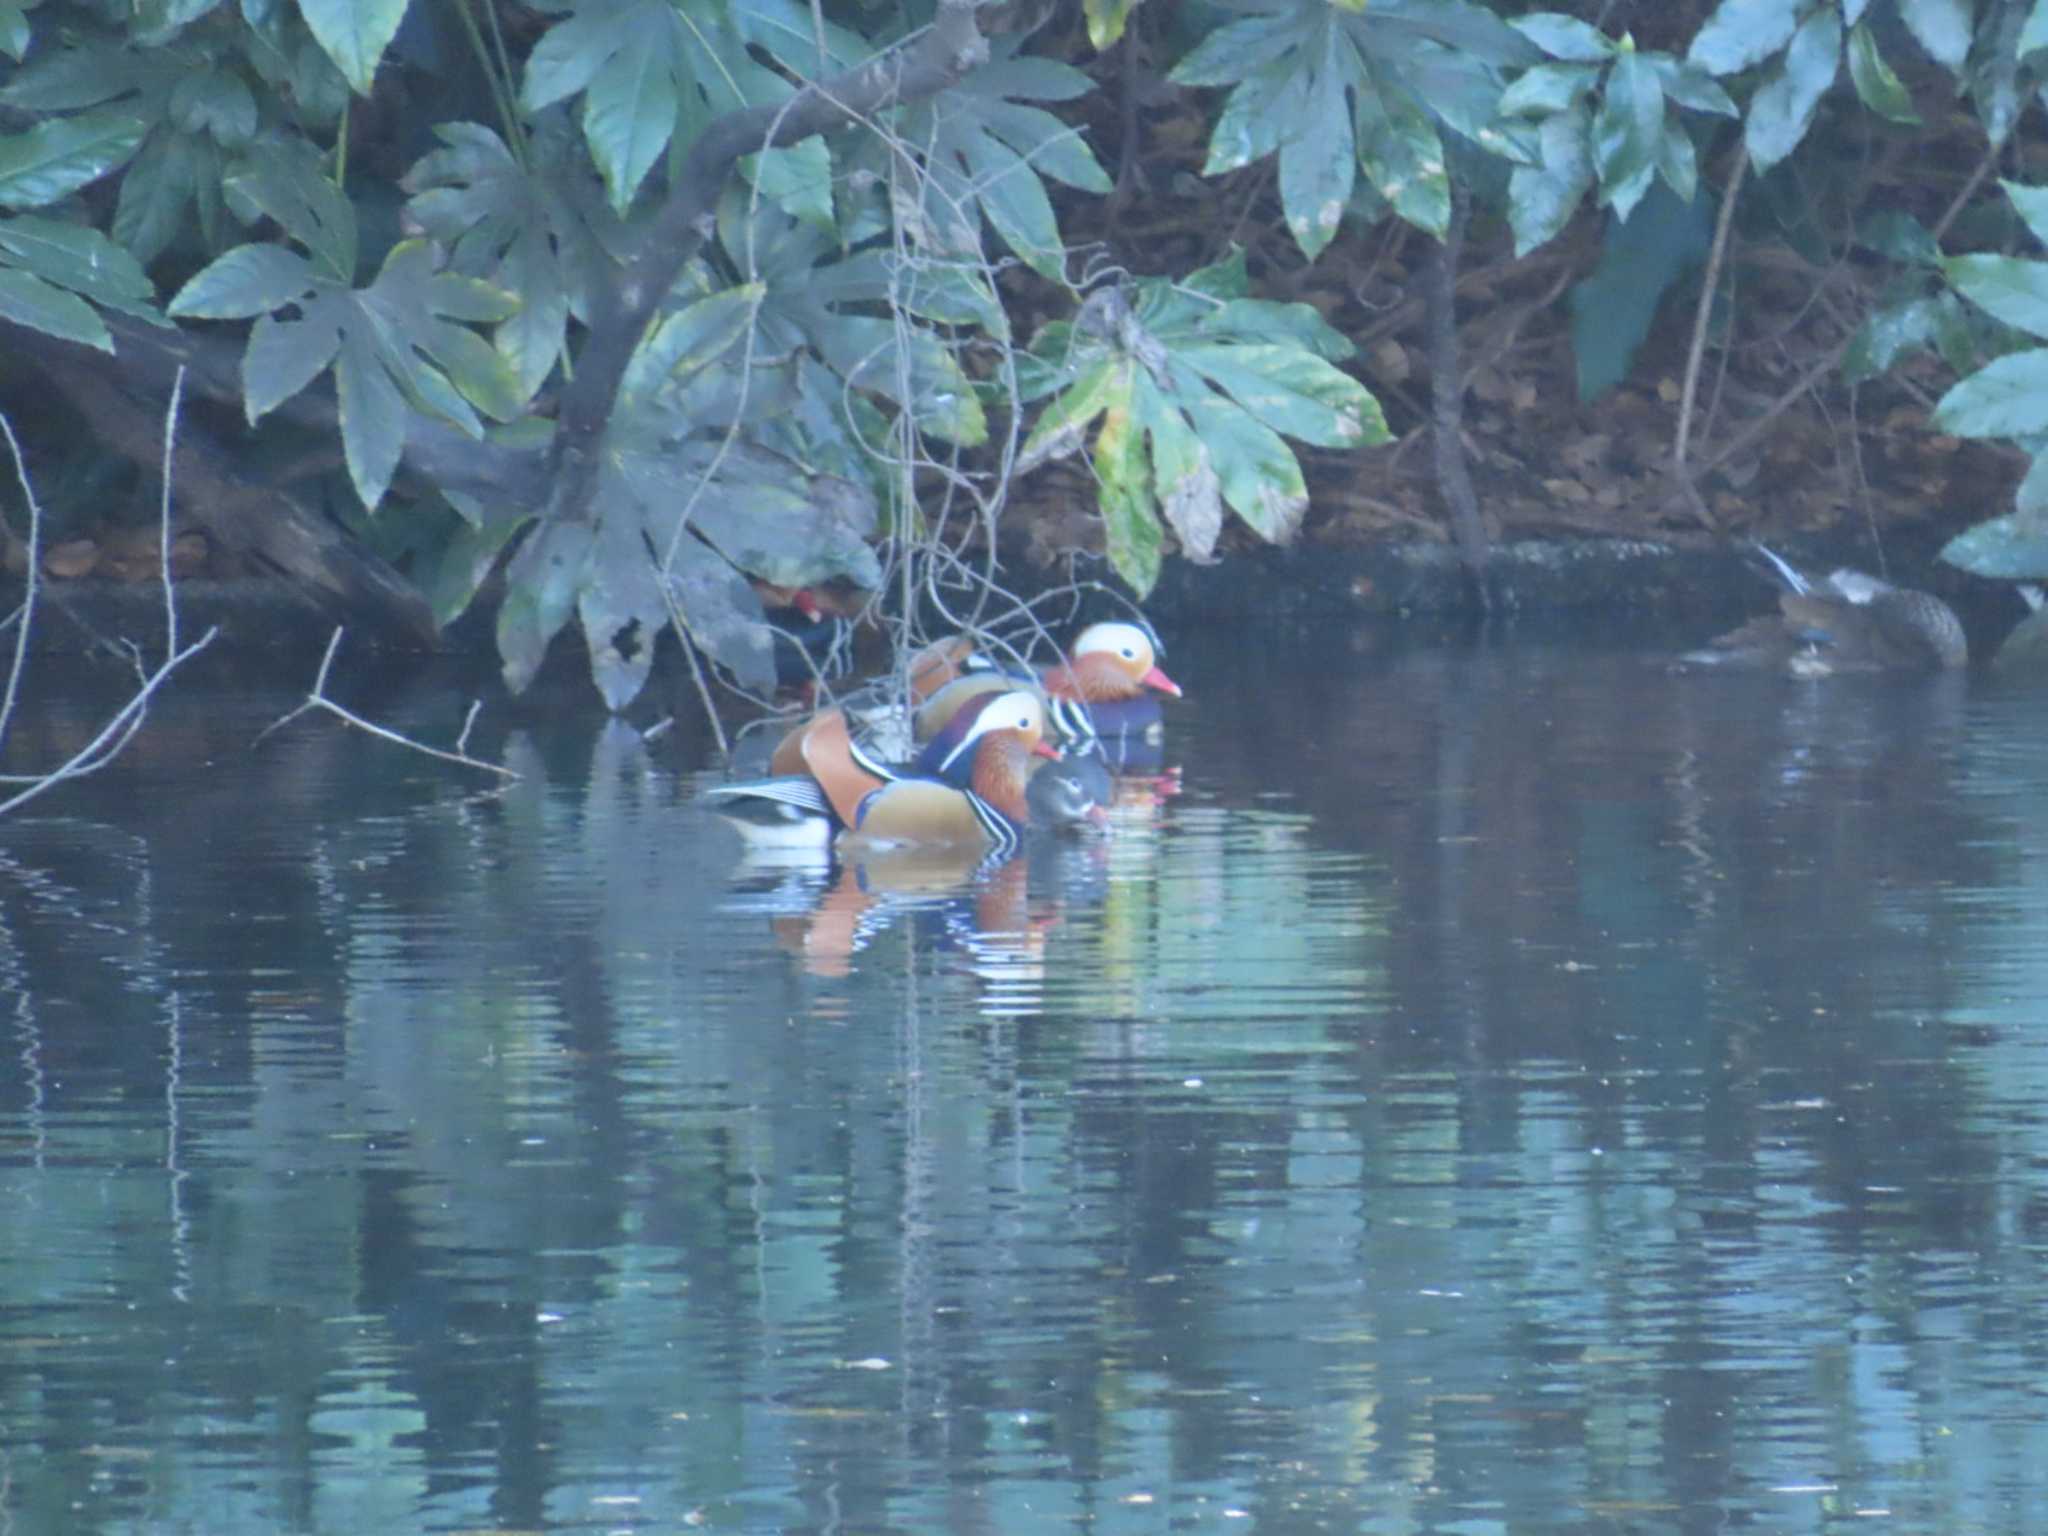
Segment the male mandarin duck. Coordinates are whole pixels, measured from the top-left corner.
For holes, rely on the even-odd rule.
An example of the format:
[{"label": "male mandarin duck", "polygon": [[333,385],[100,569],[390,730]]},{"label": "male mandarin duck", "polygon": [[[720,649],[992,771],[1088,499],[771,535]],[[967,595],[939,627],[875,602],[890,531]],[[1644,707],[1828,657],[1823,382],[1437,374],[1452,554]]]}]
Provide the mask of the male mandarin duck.
[{"label": "male mandarin duck", "polygon": [[[1068,660],[1046,671],[1036,679],[1050,719],[1065,742],[1083,744],[1098,736],[1140,735],[1154,731],[1162,721],[1158,693],[1181,697],[1182,690],[1157,665],[1152,639],[1137,624],[1106,622],[1089,626],[1076,638]],[[969,670],[934,693],[920,706],[915,721],[916,739],[925,740],[938,731],[969,700],[1015,681],[1006,672],[985,667]]]},{"label": "male mandarin duck", "polygon": [[1963,667],[1968,661],[1967,635],[1952,608],[1929,592],[1897,587],[1859,571],[1838,568],[1822,581],[1809,578],[1765,546],[1756,543],[1755,550],[1771,564],[1785,584],[1778,613],[1754,619],[1682,659],[1695,663],[1784,665],[1798,675],[1813,676],[1852,671],[1946,670]]},{"label": "male mandarin duck", "polygon": [[1161,725],[1160,694],[1181,697],[1182,689],[1157,666],[1153,641],[1142,627],[1128,622],[1104,622],[1089,626],[1075,639],[1068,661],[1043,673],[1041,684],[1050,699],[1086,705],[1097,734],[1105,736],[1146,734]]},{"label": "male mandarin duck", "polygon": [[844,852],[912,845],[974,846],[1005,856],[1015,850],[1025,829],[1099,811],[1097,803],[1080,806],[1060,777],[1038,794],[1031,766],[1034,755],[1054,755],[1043,739],[1045,710],[1033,691],[1017,689],[990,695],[964,709],[926,748],[907,774],[897,777],[862,751],[849,732],[843,711],[825,711],[804,728],[797,742],[803,773],[716,787],[705,796],[753,842],[817,845],[835,843]]}]

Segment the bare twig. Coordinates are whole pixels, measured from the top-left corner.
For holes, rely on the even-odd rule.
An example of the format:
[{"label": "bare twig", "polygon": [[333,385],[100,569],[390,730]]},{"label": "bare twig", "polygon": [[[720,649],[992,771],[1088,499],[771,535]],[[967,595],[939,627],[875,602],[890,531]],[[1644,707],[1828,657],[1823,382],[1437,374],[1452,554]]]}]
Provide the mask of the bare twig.
[{"label": "bare twig", "polygon": [[[195,643],[182,649],[178,647],[175,596],[170,568],[171,510],[169,468],[182,392],[182,369],[174,380],[165,420],[165,478],[160,510],[159,574],[165,593],[167,630],[164,660],[152,673],[145,669],[139,648],[127,646],[139,681],[137,691],[84,747],[55,769],[34,776],[0,776],[0,783],[22,783],[20,792],[0,802],[2,817],[63,783],[97,772],[121,753],[143,725],[151,699],[178,667],[212,643],[218,628],[210,627]],[[0,416],[0,436],[4,434],[28,510],[30,523],[28,589],[20,617],[21,623],[0,709],[0,738],[4,736],[25,670],[28,639],[38,580],[40,512],[15,434],[4,416]]]},{"label": "bare twig", "polygon": [[0,414],[0,434],[4,434],[24,500],[28,519],[26,586],[23,602],[15,617],[18,623],[14,653],[7,675],[4,698],[0,698],[0,740],[4,740],[15,706],[21,679],[25,672],[29,639],[39,587],[41,552],[41,509],[28,475],[18,441],[6,417]]},{"label": "bare twig", "polygon": [[[345,632],[345,628],[337,627],[331,637],[312,688],[305,701],[258,733],[255,745],[310,710],[323,709],[333,714],[344,723],[379,738],[434,758],[494,775],[508,782],[520,779],[518,772],[471,756],[463,751],[434,748],[367,720],[326,697],[325,685]],[[467,741],[478,707],[473,704],[458,739],[458,748]]]},{"label": "bare twig", "polygon": [[[1724,193],[1698,303],[1685,364],[1672,461],[1674,481],[1687,485],[1687,458],[1699,375],[1704,353],[1709,319],[1731,233],[1734,212],[1749,163],[1746,149],[1737,152],[1734,167]],[[1714,526],[1712,517],[1695,491],[1690,499],[1694,509],[1709,528]]]}]

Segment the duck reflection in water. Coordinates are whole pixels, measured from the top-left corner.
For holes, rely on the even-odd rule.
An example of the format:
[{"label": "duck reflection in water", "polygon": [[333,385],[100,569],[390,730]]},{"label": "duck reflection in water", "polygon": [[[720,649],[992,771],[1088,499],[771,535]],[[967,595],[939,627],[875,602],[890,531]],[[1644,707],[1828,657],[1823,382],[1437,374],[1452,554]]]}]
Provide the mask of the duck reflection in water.
[{"label": "duck reflection in water", "polygon": [[[749,838],[746,858],[733,875],[740,902],[765,905],[773,914],[776,939],[813,974],[832,977],[850,972],[853,956],[902,913],[937,922],[939,932],[1014,936],[1028,948],[1038,947],[1057,917],[1030,908],[1031,875],[1041,856],[1103,827],[1116,785],[1099,751],[1058,759],[1030,758],[1023,797],[1028,812],[1008,839],[839,837],[836,862],[820,862],[826,846]],[[740,816],[714,805],[746,833],[753,807],[744,796]]]},{"label": "duck reflection in water", "polygon": [[1968,660],[1967,638],[1955,611],[1932,593],[1897,586],[1861,572],[1839,568],[1824,578],[1811,578],[1762,544],[1754,544],[1756,555],[1768,562],[1784,585],[1777,614],[1758,617],[1680,659],[1693,665],[1781,667],[1799,676],[1821,676],[1844,672],[1943,671],[1964,667]]}]

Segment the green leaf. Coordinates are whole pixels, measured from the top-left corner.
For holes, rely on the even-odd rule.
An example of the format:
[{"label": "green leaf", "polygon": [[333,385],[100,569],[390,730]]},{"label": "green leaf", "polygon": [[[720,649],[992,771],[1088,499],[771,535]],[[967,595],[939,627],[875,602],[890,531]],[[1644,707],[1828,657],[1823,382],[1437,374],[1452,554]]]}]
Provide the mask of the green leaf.
[{"label": "green leaf", "polygon": [[1518,258],[1555,237],[1566,226],[1594,179],[1588,144],[1589,115],[1581,108],[1549,118],[1538,129],[1542,160],[1536,166],[1517,166],[1509,177],[1509,215],[1515,238],[1515,252]]},{"label": "green leaf", "polygon": [[298,9],[317,42],[357,94],[368,97],[380,59],[395,36],[407,9],[407,0],[298,0]]},{"label": "green leaf", "polygon": [[1153,508],[1150,468],[1142,436],[1133,420],[1126,388],[1108,408],[1095,441],[1093,457],[1104,521],[1106,552],[1112,566],[1141,600],[1149,594],[1159,575],[1163,549],[1163,531]]},{"label": "green leaf", "polygon": [[432,558],[421,584],[439,626],[445,628],[466,611],[492,575],[507,543],[534,521],[528,517],[488,519],[471,518],[465,513],[464,523]]},{"label": "green leaf", "polygon": [[162,323],[154,308],[154,288],[135,256],[95,228],[31,215],[0,221],[0,251],[12,265],[31,272],[98,305]]},{"label": "green leaf", "polygon": [[1901,357],[1934,344],[1938,322],[1936,300],[1918,296],[1900,303],[1881,306],[1867,314],[1845,354],[1842,366],[1845,381],[1855,385],[1886,373]]},{"label": "green leaf", "polygon": [[2048,340],[2048,262],[1980,253],[1949,257],[1941,264],[1949,280],[1965,297],[2004,323]]},{"label": "green leaf", "polygon": [[1659,140],[1656,163],[1658,174],[1682,202],[1692,203],[1697,191],[1697,170],[1696,153],[1691,138],[1679,122],[1666,123]]},{"label": "green leaf", "polygon": [[743,106],[784,101],[792,91],[788,82],[750,57],[730,7],[715,0],[584,0],[544,35],[528,57],[521,101],[530,113],[581,91],[583,135],[603,176],[612,208],[623,212],[664,152],[681,155],[714,117]]},{"label": "green leaf", "polygon": [[1665,294],[1703,261],[1711,238],[1711,218],[1702,198],[1684,204],[1661,182],[1652,187],[1630,219],[1610,222],[1598,268],[1571,292],[1572,331],[1581,400],[1592,400],[1625,376]]},{"label": "green leaf", "polygon": [[1354,128],[1361,165],[1371,182],[1405,221],[1440,238],[1448,224],[1449,188],[1441,141],[1421,105],[1404,95],[1384,94],[1356,99]]},{"label": "green leaf", "polygon": [[180,30],[210,13],[221,4],[221,0],[133,0],[135,19],[135,35],[145,46],[159,46],[173,41]]},{"label": "green leaf", "polygon": [[1108,407],[1112,398],[1124,389],[1125,372],[1119,362],[1098,357],[1038,420],[1018,454],[1017,471],[1022,474],[1048,460],[1068,457],[1081,447],[1088,425]]},{"label": "green leaf", "polygon": [[1228,24],[1208,34],[1168,75],[1174,84],[1201,87],[1221,87],[1250,77],[1301,45],[1302,19],[1295,13],[1279,9],[1268,15],[1258,15]]},{"label": "green leaf", "polygon": [[304,141],[286,139],[264,145],[262,153],[238,164],[225,179],[224,188],[230,204],[247,223],[268,216],[320,262],[330,277],[345,284],[353,280],[357,259],[357,228],[354,207],[326,172],[319,151]]},{"label": "green leaf", "polygon": [[1732,75],[1752,68],[1788,45],[1797,29],[1806,0],[1723,0],[1692,40],[1686,61],[1716,76]]},{"label": "green leaf", "polygon": [[2048,242],[2043,232],[2048,229],[2048,189],[2003,179],[2001,184],[2011,202],[2037,240]]},{"label": "green leaf", "polygon": [[874,50],[868,39],[854,31],[826,22],[806,0],[732,0],[733,18],[746,44],[765,52],[794,77],[809,80],[847,69],[871,56]]},{"label": "green leaf", "polygon": [[1810,16],[1798,29],[1782,61],[1752,99],[1745,137],[1752,161],[1762,171],[1778,164],[1803,140],[1824,94],[1835,80],[1840,63],[1842,32],[1839,15],[1826,8]]},{"label": "green leaf", "polygon": [[361,328],[345,329],[333,367],[345,460],[352,483],[365,507],[374,510],[388,488],[402,454],[406,423],[405,399],[373,341]]},{"label": "green leaf", "polygon": [[139,147],[146,128],[141,120],[119,110],[96,110],[69,117],[43,120],[19,135],[0,135],[0,209],[47,207],[123,165]]},{"label": "green leaf", "polygon": [[2008,580],[2048,580],[2048,528],[2038,516],[2008,515],[1987,520],[1952,538],[1940,553],[1941,561],[1984,578]]},{"label": "green leaf", "polygon": [[747,333],[765,291],[764,285],[757,283],[736,286],[691,304],[661,319],[634,353],[621,386],[620,399],[628,401],[645,394],[667,380],[696,372],[721,356]]},{"label": "green leaf", "polygon": [[1942,259],[1942,253],[1930,230],[1916,218],[1899,209],[1877,211],[1859,219],[1856,229],[1856,243],[1899,262],[1931,268],[1938,266]]},{"label": "green leaf", "polygon": [[1656,73],[1640,55],[1622,54],[1611,72],[1592,129],[1592,150],[1603,202],[1611,203],[1624,219],[1647,189],[1648,178],[1654,171],[1664,124],[1664,96]]},{"label": "green leaf", "polygon": [[281,320],[271,315],[260,316],[254,323],[244,353],[242,368],[245,415],[251,426],[282,402],[297,394],[329,367],[339,350],[349,311],[349,300],[330,293],[306,306],[303,318]]},{"label": "green leaf", "polygon": [[793,216],[830,231],[836,227],[833,197],[833,171],[830,153],[822,137],[814,135],[798,144],[749,156],[742,161],[742,171],[762,195]]},{"label": "green leaf", "polygon": [[562,351],[570,313],[589,313],[598,283],[611,281],[613,262],[608,254],[617,226],[600,198],[589,193],[585,152],[555,114],[538,126],[527,142],[531,169],[516,160],[494,132],[472,123],[443,124],[435,130],[445,146],[420,160],[406,176],[409,214],[427,234],[450,248],[453,269],[486,279],[524,300],[520,310],[496,329],[493,342],[517,373],[523,398],[530,399],[547,378]]},{"label": "green leaf", "polygon": [[880,564],[867,542],[875,528],[873,499],[845,481],[814,475],[794,460],[756,447],[733,446],[720,453],[717,442],[701,438],[678,451],[621,460],[646,510],[647,533],[657,549],[665,553],[679,543],[678,516],[687,511],[689,529],[716,548],[735,568],[779,586],[807,586],[842,577],[863,588],[879,585]]},{"label": "green leaf", "polygon": [[1283,141],[1279,153],[1279,191],[1289,230],[1303,253],[1312,260],[1334,239],[1358,169],[1350,117],[1345,98],[1346,73],[1328,59],[1304,81],[1310,96],[1300,118],[1301,130]]},{"label": "green leaf", "polygon": [[112,225],[112,237],[143,263],[152,262],[176,241],[193,235],[195,221],[201,246],[211,247],[218,232],[222,165],[218,144],[211,138],[159,131],[150,134],[120,180],[120,188]]},{"label": "green leaf", "polygon": [[1241,407],[1274,431],[1323,447],[1347,449],[1377,445],[1390,439],[1378,402],[1353,378],[1313,355],[1292,347],[1271,345],[1213,344],[1180,346],[1173,350],[1174,363],[1191,368],[1230,395]]},{"label": "green leaf", "polygon": [[1279,110],[1282,102],[1287,100],[1296,83],[1294,71],[1285,61],[1272,63],[1252,73],[1228,95],[1211,135],[1202,174],[1212,176],[1231,172],[1277,151],[1290,118]]},{"label": "green leaf", "polygon": [[1161,517],[1180,541],[1184,555],[1198,563],[1210,563],[1222,526],[1224,513],[1219,482],[1207,450],[1179,410],[1172,406],[1141,370],[1132,377],[1131,406],[1136,421],[1150,439],[1154,488]]},{"label": "green leaf", "polygon": [[1898,11],[1900,19],[1928,55],[1954,75],[1961,76],[1967,61],[1973,33],[1972,0],[1899,0]]},{"label": "green leaf", "polygon": [[1041,176],[1047,173],[1089,192],[1108,193],[1111,183],[1075,131],[1029,101],[1067,98],[1086,88],[1086,76],[1054,61],[1017,57],[1015,39],[996,39],[993,60],[946,94],[907,107],[900,134],[926,152],[938,199],[919,208],[899,207],[911,236],[940,255],[979,255],[977,220],[985,220],[1021,260],[1052,281],[1064,281],[1065,251]]},{"label": "green leaf", "polygon": [[522,692],[538,672],[551,642],[573,613],[595,540],[592,528],[582,524],[559,522],[540,526],[513,556],[506,569],[506,594],[498,612],[497,643],[506,687],[515,694]]},{"label": "green leaf", "polygon": [[1309,499],[1298,462],[1279,437],[1239,408],[1213,396],[1187,403],[1186,411],[1194,432],[1211,455],[1227,504],[1255,531],[1272,543],[1290,542],[1305,515]]},{"label": "green leaf", "polygon": [[2000,357],[1957,383],[1939,401],[1932,419],[1935,429],[1966,437],[2016,437],[2048,431],[2048,349],[2036,349]]},{"label": "green leaf", "polygon": [[278,245],[250,244],[231,249],[188,280],[166,308],[172,317],[200,319],[245,319],[270,312],[301,299],[316,287],[319,280],[306,259]]},{"label": "green leaf", "polygon": [[664,575],[691,641],[713,660],[727,669],[744,686],[768,691],[776,685],[771,633],[761,619],[761,605],[742,575],[710,548],[692,537],[679,540]]},{"label": "green leaf", "polygon": [[1099,53],[1107,51],[1122,38],[1129,15],[1140,0],[1084,0],[1084,13],[1091,46]]},{"label": "green leaf", "polygon": [[0,49],[19,63],[26,57],[31,37],[30,27],[23,5],[17,0],[0,0]]},{"label": "green leaf", "polygon": [[1732,118],[1740,116],[1739,109],[1718,83],[1703,70],[1690,63],[1683,63],[1663,53],[1643,54],[1655,73],[1666,97],[1684,109]]},{"label": "green leaf", "polygon": [[638,695],[651,672],[656,639],[669,620],[666,602],[636,517],[617,507],[605,507],[577,597],[578,616],[583,630],[594,684],[610,710],[620,712]]},{"label": "green leaf", "polygon": [[[0,101],[33,113],[68,113],[137,95],[162,96],[183,73],[175,53],[169,50],[140,52],[125,47],[116,37],[87,34],[41,50],[0,89]],[[140,110],[137,115],[147,119],[154,110]]]},{"label": "green leaf", "polygon": [[1544,116],[1570,110],[1578,106],[1599,80],[1600,69],[1580,64],[1543,64],[1524,72],[1500,97],[1499,110],[1503,116]]},{"label": "green leaf", "polygon": [[207,136],[224,148],[240,149],[247,145],[259,126],[256,100],[247,83],[237,74],[224,70],[210,69],[185,76],[173,86],[167,104],[167,116],[182,133]]},{"label": "green leaf", "polygon": [[2048,0],[2035,0],[2032,10],[2027,17],[2017,43],[2016,56],[2023,59],[2032,52],[2048,46]]},{"label": "green leaf", "polygon": [[309,128],[325,128],[338,123],[351,98],[349,83],[318,43],[308,36],[292,54],[285,88],[294,107],[297,120]]},{"label": "green leaf", "polygon": [[1849,34],[1849,62],[1852,81],[1860,99],[1873,111],[1892,122],[1916,126],[1920,121],[1907,88],[1883,57],[1874,32],[1868,25],[1858,25]]},{"label": "green leaf", "polygon": [[112,355],[114,348],[103,321],[89,304],[28,271],[0,266],[0,317],[62,340],[83,344]]},{"label": "green leaf", "polygon": [[1552,58],[1571,62],[1601,64],[1615,53],[1616,45],[1596,28],[1585,22],[1561,13],[1539,12],[1513,19],[1508,22]]}]

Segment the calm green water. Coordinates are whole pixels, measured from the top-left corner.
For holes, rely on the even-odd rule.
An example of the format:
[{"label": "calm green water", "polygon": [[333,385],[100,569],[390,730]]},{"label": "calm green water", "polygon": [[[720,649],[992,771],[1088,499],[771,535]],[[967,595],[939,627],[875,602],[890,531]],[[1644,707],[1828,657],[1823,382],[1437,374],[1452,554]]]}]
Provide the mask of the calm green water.
[{"label": "calm green water", "polygon": [[[735,839],[697,807],[698,749],[580,722],[484,739],[528,777],[505,795],[316,720],[247,750],[289,696],[175,694],[121,767],[0,827],[0,1532],[744,1531],[749,1532],[2004,1532],[2038,1528],[2048,1475],[2048,699],[1989,685],[1675,677],[1655,658],[1551,646],[1345,649],[1227,636],[1173,645],[1172,783],[1133,786],[1111,838],[1050,848],[965,890],[741,864]],[[407,728],[453,733],[454,706],[426,697],[366,701]],[[16,739],[39,753],[80,729],[60,711]]]}]

